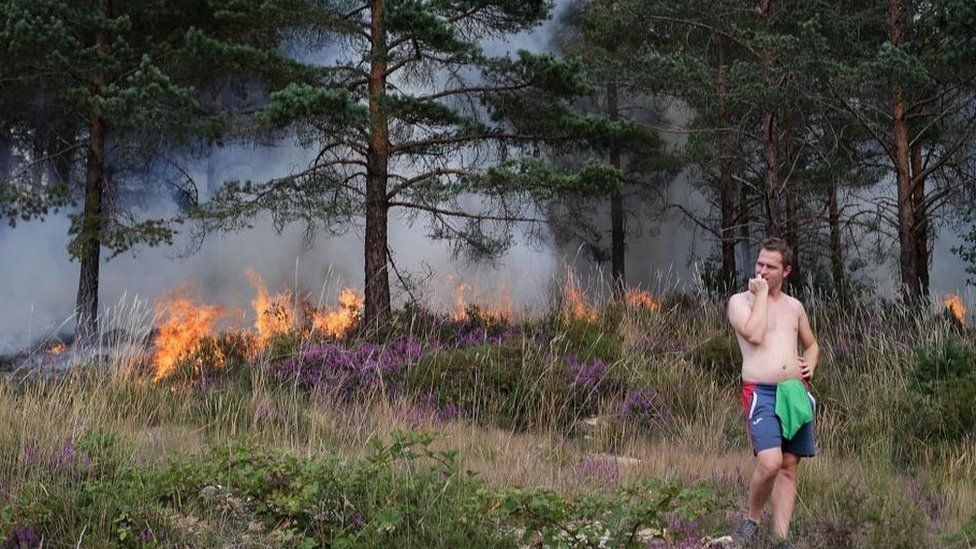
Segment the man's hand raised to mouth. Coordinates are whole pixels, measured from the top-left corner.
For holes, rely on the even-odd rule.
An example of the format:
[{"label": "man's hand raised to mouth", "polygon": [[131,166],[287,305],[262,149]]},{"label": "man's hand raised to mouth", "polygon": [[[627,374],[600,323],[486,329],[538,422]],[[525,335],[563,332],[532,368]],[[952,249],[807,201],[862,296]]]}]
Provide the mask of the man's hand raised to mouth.
[{"label": "man's hand raised to mouth", "polygon": [[763,296],[768,295],[769,285],[768,287],[768,282],[764,277],[758,276],[749,280],[749,291],[758,296],[763,294]]}]

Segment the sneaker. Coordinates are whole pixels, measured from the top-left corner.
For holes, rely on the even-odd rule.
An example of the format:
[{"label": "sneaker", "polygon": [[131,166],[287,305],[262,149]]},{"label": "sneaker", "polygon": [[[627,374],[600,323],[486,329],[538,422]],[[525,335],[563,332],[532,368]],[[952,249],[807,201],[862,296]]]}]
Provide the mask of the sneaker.
[{"label": "sneaker", "polygon": [[756,541],[759,525],[755,522],[747,518],[740,523],[738,529],[730,536],[737,547],[748,547]]}]

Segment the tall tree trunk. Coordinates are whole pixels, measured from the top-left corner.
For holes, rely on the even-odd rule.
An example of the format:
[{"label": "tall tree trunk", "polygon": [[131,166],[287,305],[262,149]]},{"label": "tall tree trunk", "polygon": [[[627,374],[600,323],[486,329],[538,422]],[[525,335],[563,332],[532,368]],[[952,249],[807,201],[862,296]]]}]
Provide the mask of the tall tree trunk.
[{"label": "tall tree trunk", "polygon": [[737,218],[740,234],[739,239],[742,244],[741,249],[741,263],[743,267],[744,274],[750,278],[753,276],[754,268],[754,259],[750,232],[751,210],[749,200],[748,186],[744,185],[739,185],[739,214]]},{"label": "tall tree trunk", "polygon": [[[786,211],[785,220],[785,239],[792,249],[793,253],[793,260],[790,278],[792,291],[797,292],[802,286],[802,273],[800,257],[801,252],[799,231],[798,206],[796,193],[788,189],[784,194]],[[783,125],[784,154],[787,163],[793,162],[795,152],[793,124],[788,120]]]},{"label": "tall tree trunk", "polygon": [[[98,334],[98,305],[101,233],[104,223],[102,207],[105,187],[104,173],[105,161],[105,122],[101,108],[96,101],[91,111],[88,126],[88,134],[84,205],[77,249],[80,264],[79,283],[76,301],[76,342],[81,345],[93,344]],[[92,81],[92,92],[97,98],[104,93],[105,81],[104,76],[99,74]],[[108,49],[108,36],[103,30],[96,34],[96,46],[100,53],[105,54]],[[109,0],[101,0],[99,8],[104,16],[109,16]]]},{"label": "tall tree trunk", "polygon": [[794,193],[788,192],[785,197],[786,207],[786,239],[793,252],[793,262],[790,277],[794,292],[802,287],[802,273],[800,257],[801,248],[800,245],[799,230],[797,218],[798,214],[798,207],[796,198]]},{"label": "tall tree trunk", "polygon": [[104,223],[102,216],[102,205],[104,193],[105,125],[101,113],[96,113],[89,122],[89,139],[86,166],[86,176],[84,206],[81,231],[78,237],[79,241],[80,274],[76,305],[76,339],[81,345],[92,344],[98,333],[98,299],[101,239],[101,230]]},{"label": "tall tree trunk", "polygon": [[830,252],[833,283],[841,304],[847,304],[847,291],[844,273],[843,252],[841,245],[841,232],[836,181],[831,181],[828,187],[828,218],[830,242]]},{"label": "tall tree trunk", "polygon": [[912,173],[913,201],[916,259],[921,292],[924,297],[928,297],[930,284],[929,271],[930,258],[929,241],[929,219],[926,201],[926,180],[918,175],[922,173],[921,144],[916,143],[910,147]]},{"label": "tall tree trunk", "polygon": [[731,130],[731,125],[725,102],[726,92],[724,52],[722,36],[716,38],[717,50],[717,72],[718,78],[716,88],[720,126],[723,132],[720,138],[720,149],[719,176],[720,190],[721,224],[720,231],[722,251],[722,257],[721,276],[728,292],[735,288],[736,276],[735,247],[736,240],[735,235],[736,216],[735,211],[735,184],[732,172],[732,153],[730,145],[731,138],[729,134]]},{"label": "tall tree trunk", "polygon": [[13,162],[12,145],[7,132],[5,129],[0,129],[0,180],[6,179],[13,172]]},{"label": "tall tree trunk", "polygon": [[[892,93],[892,125],[894,152],[894,166],[897,190],[897,219],[899,243],[899,264],[901,277],[903,298],[908,303],[917,302],[921,296],[921,290],[915,232],[915,215],[913,205],[914,192],[912,188],[908,126],[906,118],[905,100],[902,90],[896,83]],[[893,46],[898,47],[902,44],[903,34],[899,0],[889,0],[889,7],[891,42]]]},{"label": "tall tree trunk", "polygon": [[[763,114],[763,154],[765,162],[765,201],[768,219],[767,232],[769,236],[782,236],[783,231],[780,198],[779,163],[777,145],[777,115],[766,105],[766,110]],[[773,85],[771,72],[774,61],[770,53],[765,51],[763,61],[764,81],[767,89],[771,89]],[[761,0],[759,13],[766,21],[768,28],[771,24],[772,14],[771,0]]]},{"label": "tall tree trunk", "polygon": [[780,185],[778,169],[778,159],[776,139],[776,114],[766,111],[763,115],[763,148],[765,163],[765,201],[768,219],[767,232],[769,236],[782,236],[782,218],[780,206]]},{"label": "tall tree trunk", "polygon": [[[623,295],[626,283],[625,274],[625,247],[624,212],[622,194],[622,189],[618,188],[613,191],[610,198],[611,206],[611,270],[614,294],[619,298]],[[619,106],[618,87],[616,83],[611,81],[607,85],[607,115],[613,122],[619,119]],[[614,143],[611,147],[609,155],[611,165],[619,171],[621,167],[621,152],[618,144]]]},{"label": "tall tree trunk", "polygon": [[371,56],[369,80],[369,117],[370,135],[367,153],[366,194],[365,267],[365,304],[364,319],[368,327],[377,328],[385,326],[390,318],[391,306],[387,257],[387,233],[388,211],[387,186],[389,147],[387,115],[382,102],[386,87],[387,58],[385,32],[382,23],[384,15],[384,0],[371,0],[369,5],[371,14]]}]

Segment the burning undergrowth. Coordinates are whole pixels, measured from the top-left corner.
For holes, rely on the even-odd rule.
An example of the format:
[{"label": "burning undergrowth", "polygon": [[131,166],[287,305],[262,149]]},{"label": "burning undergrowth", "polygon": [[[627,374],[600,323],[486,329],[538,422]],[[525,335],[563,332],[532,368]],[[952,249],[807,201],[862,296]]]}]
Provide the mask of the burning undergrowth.
[{"label": "burning undergrowth", "polygon": [[[653,296],[630,290],[621,302],[598,308],[574,278],[567,276],[557,305],[549,315],[516,320],[507,291],[493,289],[494,301],[456,278],[453,305],[443,314],[418,305],[409,305],[395,312],[390,328],[381,334],[362,331],[363,296],[352,288],[338,290],[333,302],[314,306],[303,292],[290,289],[270,290],[254,270],[245,273],[253,288],[247,312],[206,303],[189,283],[163,295],[156,304],[146,345],[134,351],[132,375],[137,381],[179,389],[207,390],[257,375],[285,386],[296,387],[310,397],[339,402],[403,399],[414,404],[424,417],[482,419],[521,429],[552,422],[569,425],[586,415],[617,409],[625,390],[615,364],[620,360],[619,338],[608,336],[625,308],[629,315],[655,314],[660,306]],[[548,401],[553,409],[543,416],[536,413]],[[45,351],[53,356],[66,348],[54,346]]]},{"label": "burning undergrowth", "polygon": [[[415,404],[426,418],[488,418],[519,430],[553,420],[566,425],[606,408],[615,410],[624,390],[613,364],[619,357],[616,339],[604,337],[602,324],[614,320],[592,305],[577,284],[571,287],[557,314],[516,322],[506,292],[498,292],[498,303],[468,302],[473,293],[464,283],[458,283],[452,310],[441,314],[413,304],[395,312],[391,328],[380,337],[361,331],[362,294],[349,288],[338,292],[335,304],[315,307],[292,291],[271,292],[254,272],[247,273],[255,292],[250,302],[254,315],[241,326],[229,326],[231,320],[245,315],[194,301],[187,286],[162,298],[157,306],[157,320],[149,379],[172,386],[206,388],[223,379],[258,374],[283,385],[299,388],[303,394],[336,402],[404,399]],[[625,306],[649,315],[657,310],[652,297],[631,292]],[[532,414],[546,401],[555,403],[553,412],[544,417]]]},{"label": "burning undergrowth", "polygon": [[231,317],[242,316],[220,307],[201,303],[193,298],[190,285],[186,284],[162,297],[156,305],[156,319],[152,346],[153,352],[150,368],[153,383],[174,378],[181,380],[207,379],[259,360],[263,356],[281,354],[275,347],[282,340],[285,347],[293,347],[300,343],[326,339],[336,341],[344,339],[355,329],[361,316],[362,296],[354,289],[343,289],[339,295],[337,306],[316,307],[306,300],[297,300],[291,291],[271,293],[254,271],[248,270],[246,274],[256,291],[251,303],[255,319],[250,328],[227,326]]}]

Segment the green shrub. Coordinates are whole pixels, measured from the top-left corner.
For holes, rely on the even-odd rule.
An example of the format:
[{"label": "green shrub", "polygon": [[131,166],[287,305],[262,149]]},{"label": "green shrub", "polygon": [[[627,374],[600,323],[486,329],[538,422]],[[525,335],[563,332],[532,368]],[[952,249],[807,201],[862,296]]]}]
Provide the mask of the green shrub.
[{"label": "green shrub", "polygon": [[27,532],[51,542],[83,539],[92,546],[142,546],[156,539],[169,528],[168,512],[157,497],[164,488],[154,470],[124,464],[118,438],[106,432],[88,431],[75,441],[68,439],[52,456],[44,456],[29,465],[29,478],[17,497],[0,510],[0,537],[13,546],[35,546],[24,540]]},{"label": "green shrub", "polygon": [[895,431],[896,452],[902,461],[912,463],[924,445],[946,448],[976,435],[976,376],[974,372],[972,351],[964,344],[952,338],[944,338],[935,344],[917,349],[911,375],[914,385],[899,404],[900,428]]},{"label": "green shrub", "polygon": [[740,376],[742,357],[738,342],[732,337],[726,334],[712,337],[692,350],[690,359],[695,364],[706,371],[714,373],[726,379],[736,379]]},{"label": "green shrub", "polygon": [[947,533],[940,536],[940,541],[947,543],[952,543],[957,544],[963,547],[972,547],[976,542],[976,516],[973,516],[968,522],[958,529],[952,532]]},{"label": "green shrub", "polygon": [[937,343],[917,349],[915,353],[915,362],[912,372],[913,377],[923,391],[931,393],[937,383],[949,380],[972,376],[974,369],[974,356],[972,350],[964,344],[951,337],[947,337],[942,339]]},{"label": "green shrub", "polygon": [[501,491],[501,509],[522,533],[521,544],[529,546],[560,547],[647,547],[654,540],[674,543],[699,538],[696,520],[714,507],[715,498],[710,490],[703,486],[685,488],[673,482],[663,482],[651,479],[642,483],[623,487],[609,494],[588,493],[578,498],[567,498],[553,491],[512,489]]},{"label": "green shrub", "polygon": [[286,332],[276,334],[270,339],[265,348],[264,353],[270,360],[275,360],[287,357],[297,356],[304,337],[300,331],[295,330],[291,330]]},{"label": "green shrub", "polygon": [[857,472],[848,477],[825,479],[818,485],[807,484],[805,508],[799,510],[794,530],[797,538],[805,540],[810,547],[897,547],[906,549],[931,546],[932,533],[930,520],[910,497],[904,493],[899,493],[888,485],[890,478],[876,477],[865,478]]},{"label": "green shrub", "polygon": [[598,394],[583,394],[573,385],[565,361],[549,355],[518,337],[495,346],[484,345],[458,350],[439,351],[422,358],[405,376],[405,389],[412,398],[422,398],[427,395],[435,395],[438,406],[454,405],[463,413],[480,421],[518,430],[545,426],[553,423],[564,426],[570,424],[581,416],[594,413],[598,406]]},{"label": "green shrub", "polygon": [[561,349],[565,354],[578,357],[580,361],[589,362],[598,359],[611,363],[619,361],[622,355],[621,346],[621,340],[618,329],[623,313],[623,306],[607,306],[594,320],[582,319],[577,319],[566,322],[560,319],[557,329],[561,338]]}]

